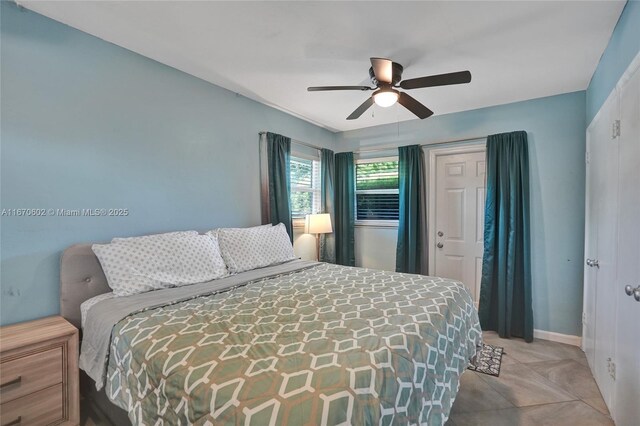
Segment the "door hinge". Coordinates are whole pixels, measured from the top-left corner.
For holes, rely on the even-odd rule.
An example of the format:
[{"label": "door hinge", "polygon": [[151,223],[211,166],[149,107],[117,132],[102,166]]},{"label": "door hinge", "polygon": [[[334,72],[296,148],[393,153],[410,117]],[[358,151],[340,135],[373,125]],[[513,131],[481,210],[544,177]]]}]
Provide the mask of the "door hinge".
[{"label": "door hinge", "polygon": [[611,358],[607,358],[607,364],[608,362],[607,369],[609,374],[613,381],[614,380],[615,382],[616,376],[616,365],[614,361],[613,362]]},{"label": "door hinge", "polygon": [[583,312],[582,315],[582,324],[585,325],[586,325],[587,321],[586,320],[587,316],[586,318],[586,312]]},{"label": "door hinge", "polygon": [[588,164],[590,163],[590,153],[591,152],[587,151],[585,153],[585,163]]},{"label": "door hinge", "polygon": [[615,120],[612,125],[612,139],[614,139],[620,136],[620,120]]}]

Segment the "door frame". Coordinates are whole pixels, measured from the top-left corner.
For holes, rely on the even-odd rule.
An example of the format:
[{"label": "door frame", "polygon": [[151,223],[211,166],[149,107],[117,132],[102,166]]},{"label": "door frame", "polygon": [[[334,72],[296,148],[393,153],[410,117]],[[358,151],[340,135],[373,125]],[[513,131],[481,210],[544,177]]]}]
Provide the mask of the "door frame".
[{"label": "door frame", "polygon": [[[428,155],[428,160],[427,168],[428,172],[427,201],[428,205],[427,209],[428,213],[427,221],[428,237],[427,245],[428,249],[428,271],[431,276],[435,268],[435,244],[436,200],[436,167],[437,157],[446,155],[482,152],[486,152],[486,138],[479,138],[479,139],[461,144],[455,143],[444,147],[440,146],[431,148],[427,145],[424,149]],[[485,175],[485,187],[486,185],[486,173]]]}]

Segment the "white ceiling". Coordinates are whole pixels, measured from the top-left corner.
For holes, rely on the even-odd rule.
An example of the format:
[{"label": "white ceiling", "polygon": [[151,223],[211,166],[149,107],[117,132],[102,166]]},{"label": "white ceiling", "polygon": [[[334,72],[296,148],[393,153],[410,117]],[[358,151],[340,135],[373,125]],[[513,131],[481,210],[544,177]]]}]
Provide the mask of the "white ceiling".
[{"label": "white ceiling", "polygon": [[330,129],[340,131],[414,119],[413,115],[398,105],[384,109],[375,105],[358,120],[347,122],[346,118],[371,92],[336,92],[308,93],[305,87],[315,85],[355,85],[368,83],[369,57],[387,57],[403,65],[405,78],[469,69],[473,76],[472,83],[465,85],[412,90],[410,94],[438,114],[454,112],[586,89],[626,1],[547,1],[333,2],[255,2],[127,1],[18,1],[21,5],[71,26],[258,101],[275,107]]}]

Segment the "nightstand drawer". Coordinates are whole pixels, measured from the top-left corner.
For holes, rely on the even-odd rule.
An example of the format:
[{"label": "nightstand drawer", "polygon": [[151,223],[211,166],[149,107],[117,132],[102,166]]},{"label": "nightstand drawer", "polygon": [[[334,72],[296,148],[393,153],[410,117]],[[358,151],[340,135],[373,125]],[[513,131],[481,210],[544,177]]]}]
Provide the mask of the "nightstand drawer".
[{"label": "nightstand drawer", "polygon": [[3,404],[16,399],[33,393],[62,382],[63,380],[63,351],[62,346],[55,348],[0,363],[0,403]]},{"label": "nightstand drawer", "polygon": [[37,392],[0,405],[0,425],[4,426],[9,425],[34,426],[47,425],[61,421],[63,418],[63,389],[62,384],[58,384]]},{"label": "nightstand drawer", "polygon": [[80,422],[79,411],[78,356],[78,330],[59,315],[0,327],[0,426],[7,424],[24,425],[54,424],[58,426],[78,426]]}]

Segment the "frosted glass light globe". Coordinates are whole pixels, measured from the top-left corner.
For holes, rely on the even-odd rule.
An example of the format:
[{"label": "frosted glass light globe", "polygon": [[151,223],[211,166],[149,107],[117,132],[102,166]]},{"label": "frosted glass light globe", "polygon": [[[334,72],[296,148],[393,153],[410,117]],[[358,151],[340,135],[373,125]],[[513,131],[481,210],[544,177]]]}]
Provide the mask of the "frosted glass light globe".
[{"label": "frosted glass light globe", "polygon": [[375,103],[380,106],[385,108],[394,105],[397,101],[399,97],[399,93],[396,90],[391,89],[387,90],[383,90],[379,91],[373,95]]}]

